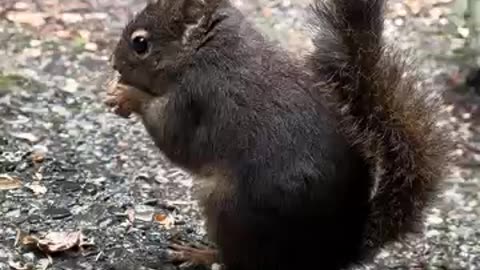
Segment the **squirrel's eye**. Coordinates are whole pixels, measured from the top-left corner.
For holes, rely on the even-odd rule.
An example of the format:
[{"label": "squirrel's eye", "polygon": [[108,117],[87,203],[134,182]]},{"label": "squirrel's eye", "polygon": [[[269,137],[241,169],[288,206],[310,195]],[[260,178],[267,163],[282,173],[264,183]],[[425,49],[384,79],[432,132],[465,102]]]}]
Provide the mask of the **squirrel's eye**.
[{"label": "squirrel's eye", "polygon": [[148,42],[146,38],[144,37],[142,37],[138,36],[140,37],[135,37],[132,41],[132,46],[136,53],[141,55],[145,54],[148,50]]},{"label": "squirrel's eye", "polygon": [[148,33],[145,30],[141,29],[143,30],[138,30],[133,33],[131,37],[131,46],[134,51],[139,55],[143,55],[147,53],[149,49]]}]

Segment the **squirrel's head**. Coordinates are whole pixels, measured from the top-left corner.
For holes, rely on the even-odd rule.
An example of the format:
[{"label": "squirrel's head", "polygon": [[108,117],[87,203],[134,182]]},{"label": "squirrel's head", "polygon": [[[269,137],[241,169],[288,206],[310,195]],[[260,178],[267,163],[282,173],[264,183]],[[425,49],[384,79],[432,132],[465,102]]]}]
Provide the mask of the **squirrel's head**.
[{"label": "squirrel's head", "polygon": [[207,40],[215,22],[214,14],[218,6],[226,0],[149,0],[145,8],[132,19],[123,30],[122,36],[117,44],[112,56],[113,67],[120,75],[120,82],[153,93],[161,92],[158,85],[160,80],[165,80],[165,74],[173,73],[186,63],[200,46]]}]

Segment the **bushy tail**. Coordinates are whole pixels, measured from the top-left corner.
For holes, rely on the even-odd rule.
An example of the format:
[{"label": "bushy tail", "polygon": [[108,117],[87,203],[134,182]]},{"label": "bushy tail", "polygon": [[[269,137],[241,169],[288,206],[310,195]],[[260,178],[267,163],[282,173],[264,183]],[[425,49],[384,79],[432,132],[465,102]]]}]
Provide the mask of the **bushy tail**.
[{"label": "bushy tail", "polygon": [[377,185],[371,201],[372,209],[366,233],[366,251],[375,251],[391,241],[397,240],[406,233],[412,232],[421,219],[423,212],[446,173],[451,147],[449,136],[437,125],[437,119],[440,114],[440,99],[418,89],[417,79],[404,73],[411,70],[406,66],[399,53],[387,48],[382,37],[384,0],[315,0],[313,7],[316,17],[316,36],[314,40],[315,50],[307,59],[310,67],[320,82],[327,82],[335,85],[334,91],[329,93],[343,120],[341,127],[351,141],[364,155],[378,176]]}]

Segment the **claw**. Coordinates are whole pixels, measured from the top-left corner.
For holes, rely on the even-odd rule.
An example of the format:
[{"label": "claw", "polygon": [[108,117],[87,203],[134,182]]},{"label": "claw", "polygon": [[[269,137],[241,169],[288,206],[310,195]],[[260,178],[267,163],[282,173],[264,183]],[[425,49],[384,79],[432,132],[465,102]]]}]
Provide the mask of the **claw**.
[{"label": "claw", "polygon": [[202,265],[209,266],[216,262],[218,255],[216,250],[212,249],[201,249],[190,247],[175,243],[169,245],[170,250],[169,251],[169,261],[174,262],[183,263],[180,265]]}]

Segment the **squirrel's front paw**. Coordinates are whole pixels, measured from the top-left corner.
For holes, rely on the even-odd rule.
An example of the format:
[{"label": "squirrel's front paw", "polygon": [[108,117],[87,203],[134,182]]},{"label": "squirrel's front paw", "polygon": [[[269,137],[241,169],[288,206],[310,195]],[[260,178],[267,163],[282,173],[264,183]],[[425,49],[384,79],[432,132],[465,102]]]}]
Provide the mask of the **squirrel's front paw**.
[{"label": "squirrel's front paw", "polygon": [[132,87],[119,83],[114,82],[110,84],[107,91],[107,97],[104,103],[111,108],[113,108],[113,112],[122,117],[127,118],[133,113],[139,113],[143,102],[142,95],[138,94],[139,90],[131,88]]}]

